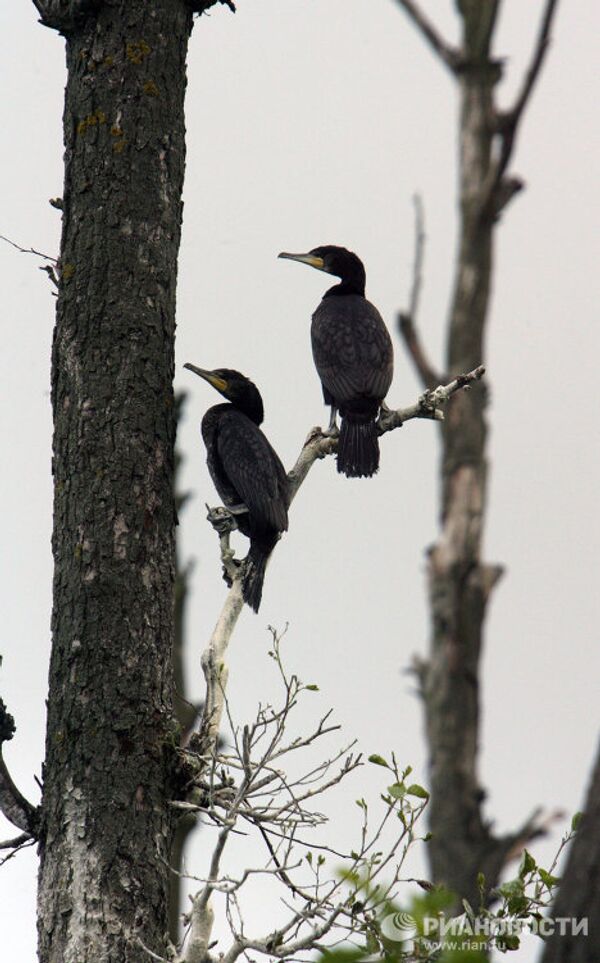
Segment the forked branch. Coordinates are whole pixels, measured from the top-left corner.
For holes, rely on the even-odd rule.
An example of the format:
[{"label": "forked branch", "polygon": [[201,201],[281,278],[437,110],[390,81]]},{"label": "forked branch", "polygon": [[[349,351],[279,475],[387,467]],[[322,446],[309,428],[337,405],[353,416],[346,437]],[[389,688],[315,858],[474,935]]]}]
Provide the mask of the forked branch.
[{"label": "forked branch", "polygon": [[[243,606],[241,583],[242,570],[229,545],[229,535],[236,527],[235,518],[224,508],[209,509],[208,517],[219,536],[222,563],[231,586],[217,623],[202,657],[202,663],[207,689],[203,717],[200,729],[200,739],[205,749],[214,746],[219,732],[228,673],[226,654],[231,637]],[[383,434],[400,427],[405,423],[416,418],[443,421],[443,407],[452,395],[482,378],[485,370],[482,365],[472,371],[457,377],[447,384],[425,392],[410,406],[395,410],[383,410],[379,420],[379,433]],[[334,453],[337,448],[337,437],[326,434],[318,426],[310,432],[294,465],[288,474],[291,501],[293,500],[313,465],[316,461]]]},{"label": "forked branch", "polygon": [[551,32],[554,18],[558,5],[558,0],[546,0],[545,6],[529,66],[526,72],[519,92],[512,108],[499,114],[497,118],[497,132],[500,138],[500,149],[498,158],[490,170],[490,179],[485,192],[485,205],[493,204],[495,216],[499,213],[513,196],[523,187],[522,182],[517,178],[503,179],[513,153],[517,133],[523,113],[531,97],[551,41]]},{"label": "forked branch", "polygon": [[[289,757],[328,737],[340,727],[331,724],[329,711],[308,731],[304,713],[299,736],[291,736],[294,710],[315,686],[305,684],[285,671],[280,654],[281,635],[272,630],[273,643],[270,655],[276,663],[283,688],[282,704],[261,706],[253,722],[241,729],[234,723],[226,698],[225,705],[230,731],[226,750],[211,748],[205,756],[190,747],[183,754],[197,773],[185,811],[194,810],[208,829],[213,826],[216,836],[205,877],[188,877],[201,885],[191,902],[187,935],[176,963],[210,963],[214,959],[233,962],[248,951],[279,959],[292,960],[297,954],[348,939],[363,943],[368,921],[394,899],[401,881],[400,871],[409,848],[418,838],[414,827],[427,803],[426,791],[405,781],[410,769],[401,772],[393,756],[391,765],[377,755],[370,760],[389,769],[386,781],[394,783],[382,797],[383,810],[375,819],[364,800],[356,800],[362,812],[357,844],[345,854],[303,838],[328,821],[314,804],[362,764],[361,756],[353,754],[353,743],[329,754],[304,770]],[[290,914],[277,928],[259,937],[248,934],[241,910],[240,892],[250,890],[256,878],[267,874],[281,887],[281,901]],[[224,869],[224,854],[233,834],[253,835],[266,844],[264,860],[234,876]],[[217,898],[222,901],[231,933],[231,945],[213,957],[210,953],[213,918],[212,901]],[[340,875],[340,859],[345,864]],[[173,804],[180,811],[183,803]]]}]

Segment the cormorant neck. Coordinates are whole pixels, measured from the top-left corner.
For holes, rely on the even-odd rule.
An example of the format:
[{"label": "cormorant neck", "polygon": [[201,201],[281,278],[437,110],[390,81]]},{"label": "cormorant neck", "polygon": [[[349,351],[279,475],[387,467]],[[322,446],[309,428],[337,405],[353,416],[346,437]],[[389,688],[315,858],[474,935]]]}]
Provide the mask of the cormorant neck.
[{"label": "cormorant neck", "polygon": [[354,295],[365,296],[365,278],[354,277],[350,278],[342,279],[340,283],[331,288],[324,294],[324,298],[337,296]]},{"label": "cormorant neck", "polygon": [[257,389],[252,385],[253,390],[249,390],[245,392],[243,397],[234,401],[233,406],[242,412],[259,427],[264,419],[264,411],[262,399]]}]

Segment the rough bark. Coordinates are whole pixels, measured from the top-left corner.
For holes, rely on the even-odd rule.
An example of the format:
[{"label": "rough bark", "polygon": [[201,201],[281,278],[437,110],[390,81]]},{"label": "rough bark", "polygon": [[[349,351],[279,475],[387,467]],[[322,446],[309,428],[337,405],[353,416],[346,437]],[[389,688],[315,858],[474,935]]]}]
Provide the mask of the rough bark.
[{"label": "rough bark", "polygon": [[108,0],[94,3],[35,2],[44,22],[65,32],[68,75],[64,115],[65,169],[59,291],[52,363],[55,576],[38,912],[40,963],[129,963],[145,958],[138,941],[163,954],[167,929],[168,862],[173,829],[168,803],[172,795],[175,734],[171,709],[174,576],[173,393],[176,263],[180,237],[184,164],[184,124],[185,58],[193,14],[183,0]]},{"label": "rough bark", "polygon": [[[541,963],[596,963],[600,958],[600,750],[591,777],[583,814],[570,850],[566,867],[562,877],[557,897],[550,916],[555,922],[554,932],[549,938],[541,958]],[[576,926],[563,924],[565,928],[564,935],[561,931],[560,920],[587,920],[587,936],[582,935]]]},{"label": "rough bark", "polygon": [[[14,783],[3,758],[2,749],[3,743],[9,741],[13,738],[15,730],[14,718],[7,711],[4,701],[0,697],[0,812],[18,828],[22,830],[27,838],[37,838],[39,827],[39,812],[22,794]],[[0,848],[8,848],[13,841],[8,840],[9,846],[0,843]]]},{"label": "rough bark", "polygon": [[[481,816],[482,796],[476,770],[479,711],[478,671],[486,603],[496,577],[481,561],[481,545],[486,493],[485,420],[486,389],[482,383],[452,400],[443,427],[441,534],[429,555],[428,574],[432,632],[430,661],[422,678],[430,759],[431,797],[429,814],[432,837],[429,848],[433,878],[477,905],[476,873],[480,872],[494,883],[504,859]],[[460,246],[448,334],[446,367],[449,374],[474,367],[484,360],[484,327],[488,307],[493,250],[492,223],[481,214],[481,193],[490,169],[493,121],[492,89],[500,74],[488,60],[489,35],[469,23],[480,16],[485,21],[487,2],[465,19],[464,54],[465,65],[459,76],[461,106],[460,129]]]},{"label": "rough bark", "polygon": [[[190,577],[194,564],[192,559],[182,566],[178,549],[176,544],[175,566],[174,640],[173,655],[174,685],[174,697],[173,701],[174,713],[180,728],[180,743],[186,745],[202,705],[192,703],[187,697],[187,693],[184,658],[186,645],[185,619]],[[174,831],[170,862],[172,870],[169,886],[169,933],[171,942],[176,945],[178,941],[183,910],[182,901],[182,882],[180,874],[183,866],[183,856],[186,844],[197,823],[197,815],[187,814],[179,818]],[[179,516],[189,497],[189,493],[181,493],[178,484],[179,470],[183,459],[177,446],[175,456],[175,477],[176,507]],[[185,393],[180,393],[175,397],[177,426],[179,425],[183,408],[187,397]]]},{"label": "rough bark", "polygon": [[[440,535],[428,554],[428,587],[432,629],[429,658],[418,666],[424,703],[430,763],[430,826],[433,835],[428,848],[432,877],[477,907],[479,901],[478,874],[484,873],[489,888],[495,886],[507,858],[537,831],[532,820],[514,833],[500,838],[493,835],[481,812],[484,793],[479,784],[477,770],[479,727],[479,667],[486,611],[491,591],[503,572],[500,566],[486,564],[481,555],[486,502],[486,386],[481,382],[452,398],[441,431],[442,447]],[[485,332],[493,268],[494,232],[500,213],[521,186],[520,181],[505,176],[519,122],[546,50],[556,0],[548,0],[530,70],[513,110],[501,116],[495,105],[495,88],[501,76],[501,64],[491,56],[491,43],[500,0],[457,0],[456,7],[462,23],[461,47],[452,49],[410,0],[398,0],[430,45],[456,76],[460,98],[459,171],[459,238],[457,267],[448,326],[445,377],[451,377],[485,362]],[[414,317],[400,316],[400,328],[421,379],[427,387],[434,378],[441,380],[429,363],[416,333]]]}]

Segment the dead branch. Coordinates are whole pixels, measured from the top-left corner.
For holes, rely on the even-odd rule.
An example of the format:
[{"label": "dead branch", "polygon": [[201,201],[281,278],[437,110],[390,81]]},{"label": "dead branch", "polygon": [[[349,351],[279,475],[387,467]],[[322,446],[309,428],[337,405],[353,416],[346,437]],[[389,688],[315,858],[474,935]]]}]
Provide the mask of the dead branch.
[{"label": "dead branch", "polygon": [[32,247],[26,249],[10,239],[3,235],[0,235],[0,239],[11,245],[20,252],[35,255],[45,260],[50,261],[57,265],[58,259],[38,251]]},{"label": "dead branch", "polygon": [[461,60],[459,51],[446,42],[433,24],[413,0],[396,0],[404,10],[430,46],[452,73],[456,74],[460,66]]},{"label": "dead branch", "polygon": [[417,319],[422,279],[426,237],[424,219],[424,210],[422,200],[419,194],[414,194],[413,201],[415,212],[415,233],[413,269],[408,311],[398,313],[398,327],[408,352],[423,384],[427,389],[432,389],[443,380],[436,372],[428,359],[418,334],[417,325]]},{"label": "dead branch", "polygon": [[0,858],[0,867],[13,858],[23,849],[27,848],[35,844],[38,840],[29,833],[24,833],[19,836],[12,839],[0,843],[0,850],[10,850],[7,855]]},{"label": "dead branch", "polygon": [[[408,421],[417,418],[422,418],[439,421],[444,421],[442,408],[453,394],[482,378],[485,371],[484,367],[480,366],[475,369],[458,377],[446,385],[439,385],[436,389],[427,391],[413,404],[405,408],[382,411],[379,421],[379,433],[383,434],[401,426]],[[288,474],[292,501],[315,461],[335,452],[337,448],[337,438],[324,434],[321,428],[314,428],[310,433],[294,466]]]},{"label": "dead branch", "polygon": [[483,192],[484,208],[492,203],[496,217],[517,192],[523,188],[523,182],[517,178],[504,179],[504,175],[513,154],[517,132],[524,111],[530,99],[539,76],[551,39],[551,31],[555,14],[558,6],[558,0],[547,0],[529,66],[524,76],[522,85],[512,108],[505,112],[499,113],[497,117],[497,132],[501,141],[499,157],[491,167],[488,182]]},{"label": "dead branch", "polygon": [[[2,699],[0,699],[0,809],[8,820],[23,832],[27,838],[36,837],[39,812],[20,792],[13,782],[2,755],[2,744],[12,738],[15,732],[14,718],[8,712]],[[7,845],[12,845],[19,847],[26,841],[19,837],[15,840],[9,841]]]},{"label": "dead branch", "polygon": [[[208,519],[218,533],[222,563],[231,586],[217,623],[202,657],[202,665],[207,689],[200,731],[200,740],[204,752],[208,753],[218,737],[223,709],[228,672],[226,656],[231,637],[243,606],[241,586],[241,569],[230,547],[229,536],[236,527],[235,517],[224,507],[208,509]],[[443,421],[443,407],[452,395],[482,378],[485,369],[480,366],[472,371],[459,376],[447,384],[425,392],[415,403],[405,408],[394,410],[383,410],[379,420],[379,433],[384,434],[415,418]],[[334,453],[337,448],[337,438],[324,433],[320,427],[315,427],[309,434],[295,464],[288,474],[291,502],[316,461]]]},{"label": "dead branch", "polygon": [[[474,390],[468,395],[457,395],[452,404],[452,414],[442,426],[440,536],[428,553],[428,585],[431,619],[430,657],[414,666],[424,706],[430,759],[431,803],[429,814],[433,836],[429,852],[432,878],[473,903],[479,899],[478,873],[494,886],[509,854],[538,828],[529,823],[508,837],[494,836],[482,810],[483,793],[479,785],[477,770],[480,711],[479,667],[484,637],[484,624],[490,593],[502,570],[481,560],[486,500],[486,390]],[[456,0],[462,36],[456,69],[460,100],[458,140],[459,226],[456,269],[449,315],[445,369],[450,375],[481,363],[493,272],[494,229],[501,212],[524,185],[518,178],[506,176],[516,134],[540,72],[547,49],[557,0],[544,0],[544,13],[529,67],[513,108],[502,115],[496,107],[495,90],[502,75],[502,62],[492,55],[492,40],[500,4],[497,0]],[[415,328],[408,325],[403,333],[408,350],[422,379],[431,377]],[[430,46],[433,40],[420,28]]]},{"label": "dead branch", "polygon": [[[214,915],[212,899],[222,898],[231,933],[231,944],[217,959],[233,961],[248,950],[278,959],[293,960],[304,951],[335,945],[342,938],[356,937],[364,933],[366,914],[375,912],[396,895],[402,864],[416,837],[413,829],[428,800],[411,801],[403,783],[410,770],[399,771],[395,758],[388,767],[396,791],[383,795],[383,813],[372,823],[366,802],[358,800],[362,815],[358,844],[347,856],[298,838],[297,829],[321,825],[327,818],[313,808],[314,799],[339,784],[363,761],[349,752],[352,746],[343,747],[295,777],[288,778],[285,767],[290,755],[330,735],[337,727],[329,724],[330,712],[323,714],[307,735],[289,739],[291,717],[304,693],[311,688],[284,670],[280,651],[281,635],[272,630],[274,657],[284,691],[280,706],[259,706],[254,721],[240,729],[235,723],[224,693],[224,708],[231,730],[228,752],[212,747],[209,756],[200,760],[192,748],[182,752],[199,766],[195,787],[204,803],[194,805],[217,831],[206,875],[189,877],[201,885],[191,902],[187,936],[176,963],[213,963],[211,938]],[[247,934],[238,898],[241,891],[265,874],[280,884],[289,916],[278,928],[260,937]],[[266,864],[246,868],[238,877],[222,872],[223,857],[230,838],[243,828],[258,834],[267,845]],[[327,856],[334,853],[336,876],[325,870]],[[347,872],[340,876],[338,870],[340,856],[347,861]],[[273,846],[271,835],[279,841]]]}]

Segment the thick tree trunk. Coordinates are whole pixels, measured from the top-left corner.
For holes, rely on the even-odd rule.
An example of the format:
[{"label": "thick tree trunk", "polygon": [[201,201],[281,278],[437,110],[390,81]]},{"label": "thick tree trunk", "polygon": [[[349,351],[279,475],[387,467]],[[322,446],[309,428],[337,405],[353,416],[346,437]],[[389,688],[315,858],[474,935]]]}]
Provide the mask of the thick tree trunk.
[{"label": "thick tree trunk", "polygon": [[39,895],[39,947],[41,963],[128,963],[146,958],[138,940],[163,954],[167,922],[168,863],[173,828],[170,810],[175,734],[171,708],[174,577],[173,391],[176,268],[181,226],[184,161],[185,57],[193,15],[183,0],[108,0],[91,4],[36,1],[45,23],[66,33],[68,74],[64,115],[65,173],[61,274],[52,367],[55,579]]},{"label": "thick tree trunk", "polygon": [[[479,667],[487,602],[502,569],[482,561],[482,541],[486,502],[486,387],[477,382],[470,392],[457,393],[450,402],[442,430],[441,533],[429,554],[428,577],[432,630],[429,660],[419,666],[430,757],[430,823],[432,834],[429,849],[433,881],[446,886],[477,908],[479,901],[478,874],[484,874],[488,890],[496,885],[505,861],[537,831],[531,820],[514,833],[495,838],[482,815],[483,792],[478,783],[477,766],[479,727]],[[501,76],[501,65],[491,56],[491,44],[500,0],[455,0],[462,25],[461,47],[451,48],[413,0],[398,0],[434,51],[455,76],[460,90],[459,184],[460,196],[459,252],[449,321],[445,377],[451,377],[485,362],[485,332],[492,276],[494,232],[500,213],[522,186],[519,180],[505,176],[520,118],[537,78],[548,43],[556,0],[547,1],[530,67],[512,111],[501,114],[495,104],[495,87]],[[441,380],[425,357],[411,316],[401,316],[401,331],[426,388]]]},{"label": "thick tree trunk", "polygon": [[[429,812],[432,837],[429,848],[433,878],[477,905],[477,874],[481,871],[495,882],[503,859],[481,818],[481,794],[476,771],[479,710],[478,669],[486,601],[498,572],[480,561],[486,491],[485,426],[484,411],[487,390],[481,383],[451,400],[443,427],[441,533],[429,556],[428,574],[432,626],[431,657],[423,681],[430,760],[431,800]],[[490,168],[491,150],[492,86],[499,77],[484,56],[468,65],[459,80],[462,100],[460,151],[460,247],[449,329],[446,366],[449,377],[484,362],[484,327],[488,308],[493,248],[492,223],[482,212],[482,193]]]},{"label": "thick tree trunk", "polygon": [[[600,958],[600,750],[592,773],[583,815],[571,848],[556,900],[550,916],[555,923],[553,933],[549,938],[541,958],[541,963],[596,963]],[[579,927],[587,920],[587,936]]]}]

